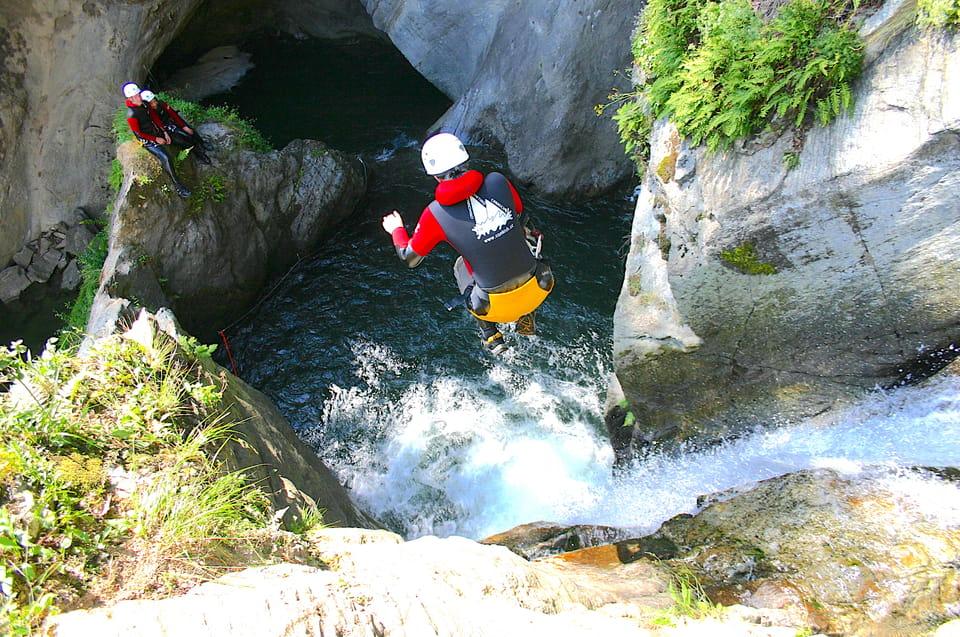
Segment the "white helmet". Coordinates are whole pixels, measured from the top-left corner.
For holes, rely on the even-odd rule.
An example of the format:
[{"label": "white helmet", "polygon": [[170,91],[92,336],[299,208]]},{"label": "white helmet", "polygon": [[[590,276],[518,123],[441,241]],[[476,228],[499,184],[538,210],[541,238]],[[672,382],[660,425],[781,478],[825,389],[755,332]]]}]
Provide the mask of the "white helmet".
[{"label": "white helmet", "polygon": [[129,82],[124,84],[122,88],[125,97],[130,98],[140,93],[140,89],[136,83]]},{"label": "white helmet", "polygon": [[428,175],[440,175],[469,160],[468,154],[459,138],[449,133],[440,133],[428,139],[422,146],[421,157],[424,168]]},{"label": "white helmet", "polygon": [[144,101],[149,102],[156,98],[156,96],[151,90],[146,89],[140,92],[141,97]]}]

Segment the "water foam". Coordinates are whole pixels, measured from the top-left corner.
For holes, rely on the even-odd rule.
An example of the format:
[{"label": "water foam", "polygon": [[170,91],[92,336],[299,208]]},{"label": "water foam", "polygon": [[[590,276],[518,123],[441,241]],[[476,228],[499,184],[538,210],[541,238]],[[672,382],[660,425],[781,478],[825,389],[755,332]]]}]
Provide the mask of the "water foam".
[{"label": "water foam", "polygon": [[[311,434],[314,443],[367,511],[407,537],[460,535],[478,539],[523,523],[544,520],[565,524],[584,523],[613,525],[648,534],[673,515],[696,512],[698,496],[731,489],[797,470],[825,467],[853,475],[871,467],[950,466],[960,465],[960,381],[955,376],[893,391],[877,391],[859,404],[789,428],[763,431],[716,447],[651,457],[614,477],[612,453],[601,429],[603,362],[574,346],[567,353],[536,350],[556,347],[534,340],[506,361],[487,361],[476,376],[441,374],[433,376],[400,359],[383,345],[359,341],[354,344],[358,388],[334,389],[324,408],[324,425]],[[936,495],[924,495],[923,481],[904,483],[916,499],[936,503]],[[524,369],[525,358],[554,361],[542,369]]]}]

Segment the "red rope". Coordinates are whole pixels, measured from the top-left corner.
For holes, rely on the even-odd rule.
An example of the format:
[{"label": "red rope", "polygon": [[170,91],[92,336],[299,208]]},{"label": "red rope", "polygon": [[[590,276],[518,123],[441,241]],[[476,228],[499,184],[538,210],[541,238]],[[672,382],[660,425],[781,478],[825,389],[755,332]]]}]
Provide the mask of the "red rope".
[{"label": "red rope", "polygon": [[238,376],[237,368],[224,331],[223,330],[219,331],[219,335],[220,334],[226,349],[226,350],[234,375]]}]

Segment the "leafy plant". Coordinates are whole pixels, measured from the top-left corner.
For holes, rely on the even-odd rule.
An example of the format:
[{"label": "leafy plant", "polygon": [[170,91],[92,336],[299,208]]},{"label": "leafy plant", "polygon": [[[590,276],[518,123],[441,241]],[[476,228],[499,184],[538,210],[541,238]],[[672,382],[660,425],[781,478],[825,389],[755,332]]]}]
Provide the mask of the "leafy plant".
[{"label": "leafy plant", "polygon": [[629,101],[622,102],[615,117],[628,155],[637,161],[646,159],[635,151],[638,139],[647,139],[653,121],[668,115],[683,135],[713,151],[728,148],[733,141],[756,134],[765,129],[790,125],[801,127],[813,122],[824,126],[852,106],[850,84],[861,71],[863,45],[852,26],[852,14],[844,0],[792,0],[782,7],[776,18],[764,24],[747,0],[651,0],[641,15],[633,38],[634,61],[642,80]]},{"label": "leafy plant", "polygon": [[918,12],[917,20],[920,25],[925,27],[942,28],[949,27],[955,29],[960,26],[960,0],[918,0],[917,4]]},{"label": "leafy plant", "polygon": [[108,182],[115,193],[119,191],[121,187],[123,178],[123,168],[121,163],[118,159],[114,158],[111,163],[111,171],[108,180]]},{"label": "leafy plant", "polygon": [[63,317],[65,324],[61,336],[67,339],[74,339],[76,334],[81,333],[85,330],[95,295],[99,285],[100,275],[108,253],[108,247],[109,237],[107,228],[103,227],[94,237],[84,251],[76,257],[80,270],[81,282],[77,297],[67,308]]},{"label": "leafy plant", "polygon": [[[0,382],[6,389],[0,401],[0,634],[30,635],[55,608],[79,597],[102,569],[112,547],[141,538],[157,550],[160,560],[189,559],[201,564],[234,543],[243,543],[254,527],[268,528],[270,520],[266,497],[239,473],[225,470],[218,458],[224,445],[235,440],[231,425],[218,410],[220,391],[192,357],[166,335],[140,332],[124,338],[114,337],[97,342],[82,359],[51,340],[40,356],[33,356],[20,342],[0,349]],[[126,475],[134,496],[119,496],[112,475]]]},{"label": "leafy plant", "polygon": [[217,202],[221,202],[225,200],[227,196],[226,185],[224,178],[217,174],[211,174],[202,181],[198,188],[195,189],[189,200],[189,209],[193,214],[197,214],[202,210],[204,202],[208,201]]}]

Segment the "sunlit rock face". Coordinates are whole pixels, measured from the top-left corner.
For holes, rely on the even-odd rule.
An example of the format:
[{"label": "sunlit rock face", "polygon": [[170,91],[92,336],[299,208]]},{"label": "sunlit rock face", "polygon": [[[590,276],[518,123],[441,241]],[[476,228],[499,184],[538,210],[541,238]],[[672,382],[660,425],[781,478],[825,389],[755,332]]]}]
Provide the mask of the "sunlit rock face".
[{"label": "sunlit rock face", "polygon": [[181,179],[194,193],[188,198],[179,197],[156,160],[136,144],[128,141],[119,148],[118,157],[124,169],[124,180],[114,206],[110,232],[110,248],[88,330],[97,333],[111,299],[126,299],[141,307],[171,307],[190,333],[207,341],[255,301],[267,278],[284,270],[306,254],[328,233],[351,216],[365,190],[364,172],[359,162],[315,140],[295,140],[279,151],[258,152],[244,148],[230,130],[212,122],[197,127],[212,147],[212,165],[204,165],[189,157],[180,164]]},{"label": "sunlit rock face", "polygon": [[423,3],[398,0],[362,0],[377,27],[385,32],[415,68],[455,102],[437,126],[504,147],[511,172],[520,180],[548,194],[575,197],[593,194],[628,176],[631,171],[611,120],[597,117],[592,106],[606,101],[613,85],[629,90],[628,80],[613,73],[630,65],[629,39],[641,4],[624,0],[562,0],[546,3],[523,3],[501,0],[484,3],[481,12],[472,4],[448,0],[430,3],[427,11]]},{"label": "sunlit rock face", "polygon": [[68,221],[76,207],[102,209],[109,196],[107,177],[115,145],[111,131],[114,112],[124,102],[119,89],[124,81],[142,79],[155,60],[200,4],[200,0],[157,0],[138,2],[107,0],[81,2],[32,0],[0,4],[0,203],[0,263],[6,263],[21,245],[60,221]]},{"label": "sunlit rock face", "polygon": [[864,27],[868,53],[866,70],[855,85],[855,110],[826,127],[809,130],[796,168],[785,166],[784,155],[792,149],[793,133],[751,140],[728,152],[708,154],[701,148],[691,148],[667,121],[658,122],[652,140],[651,158],[639,195],[625,275],[614,320],[615,371],[622,393],[612,392],[611,405],[620,404],[620,423],[631,412],[633,445],[680,439],[714,440],[759,425],[773,425],[815,414],[869,389],[894,383],[935,352],[948,361],[960,336],[955,290],[960,281],[955,255],[960,254],[960,93],[949,79],[960,72],[960,43],[954,33],[918,31],[902,14],[913,9],[891,3]]},{"label": "sunlit rock face", "polygon": [[624,0],[568,0],[540,5],[501,2],[486,3],[482,12],[465,3],[359,2],[355,0],[137,0],[92,0],[83,2],[28,0],[0,4],[0,205],[0,264],[7,264],[20,247],[60,221],[67,221],[78,206],[98,215],[112,197],[106,182],[115,144],[111,130],[115,111],[123,102],[119,87],[126,81],[148,82],[189,64],[216,47],[237,44],[256,30],[269,29],[308,38],[389,37],[426,78],[456,99],[456,104],[439,125],[505,148],[516,176],[546,192],[583,194],[602,189],[630,173],[610,119],[595,117],[591,106],[604,100],[616,81],[613,72],[629,64],[629,37],[639,6]]}]

